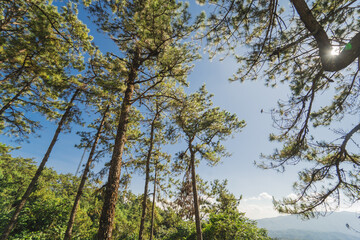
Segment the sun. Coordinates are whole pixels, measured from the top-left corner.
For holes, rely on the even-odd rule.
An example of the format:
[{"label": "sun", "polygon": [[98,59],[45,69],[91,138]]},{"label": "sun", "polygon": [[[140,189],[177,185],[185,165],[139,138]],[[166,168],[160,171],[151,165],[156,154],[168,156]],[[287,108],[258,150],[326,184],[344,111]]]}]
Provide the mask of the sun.
[{"label": "sun", "polygon": [[333,56],[335,56],[339,55],[340,51],[340,47],[338,46],[332,46],[332,49],[330,54]]}]

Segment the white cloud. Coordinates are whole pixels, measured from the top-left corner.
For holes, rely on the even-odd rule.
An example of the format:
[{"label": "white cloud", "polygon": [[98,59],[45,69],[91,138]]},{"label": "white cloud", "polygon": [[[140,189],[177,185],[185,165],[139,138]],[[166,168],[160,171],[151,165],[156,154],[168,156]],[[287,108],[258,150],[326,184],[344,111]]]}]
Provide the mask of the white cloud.
[{"label": "white cloud", "polygon": [[262,193],[258,196],[262,199],[267,199],[272,200],[273,197],[269,194],[265,192]]},{"label": "white cloud", "polygon": [[[272,201],[272,195],[268,193],[264,192],[256,196],[246,197],[240,202],[239,210],[245,213],[245,216],[251,219],[255,219],[270,218],[280,216],[285,214],[280,214],[274,209]],[[343,211],[356,212],[360,213],[360,202],[354,204],[346,203],[343,198],[341,204],[337,211]],[[295,199],[299,196],[293,193],[291,193],[285,197]],[[330,198],[330,203],[334,200]],[[317,210],[321,211],[321,207]]]},{"label": "white cloud", "polygon": [[252,201],[269,200],[272,200],[272,196],[269,194],[265,192],[264,192],[262,193],[261,193],[257,196],[255,197],[245,198],[241,201],[245,202]]},{"label": "white cloud", "polygon": [[245,212],[245,215],[250,218],[253,219],[269,218],[279,216],[280,214],[274,209],[272,201],[273,198],[272,195],[266,192],[262,192],[257,196],[246,198],[243,199],[240,203],[239,209],[241,212]]},{"label": "white cloud", "polygon": [[356,202],[354,203],[343,201],[338,210],[336,211],[342,211],[355,212],[360,213],[360,202]]},{"label": "white cloud", "polygon": [[251,219],[255,219],[270,218],[280,216],[280,214],[273,208],[272,204],[265,205],[249,204],[240,204],[239,209],[240,211],[245,213],[245,216]]}]

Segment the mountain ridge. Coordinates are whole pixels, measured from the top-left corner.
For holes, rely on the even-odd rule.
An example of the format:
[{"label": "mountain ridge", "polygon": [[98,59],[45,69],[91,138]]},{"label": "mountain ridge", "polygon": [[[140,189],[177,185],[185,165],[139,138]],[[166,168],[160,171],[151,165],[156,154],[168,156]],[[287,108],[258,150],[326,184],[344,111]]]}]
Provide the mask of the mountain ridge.
[{"label": "mountain ridge", "polygon": [[280,216],[272,218],[266,218],[257,220],[259,227],[267,229],[269,233],[269,236],[282,240],[353,240],[360,239],[360,233],[349,229],[345,226],[348,224],[355,229],[360,229],[360,222],[359,215],[354,212],[335,212],[326,216],[303,221],[297,216],[292,215]]}]

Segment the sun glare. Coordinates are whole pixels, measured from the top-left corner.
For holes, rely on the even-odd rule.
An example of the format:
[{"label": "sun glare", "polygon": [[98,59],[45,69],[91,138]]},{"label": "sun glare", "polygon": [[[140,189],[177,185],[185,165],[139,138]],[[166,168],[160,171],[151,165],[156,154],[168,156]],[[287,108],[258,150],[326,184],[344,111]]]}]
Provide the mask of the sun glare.
[{"label": "sun glare", "polygon": [[331,55],[334,56],[339,55],[340,51],[340,47],[336,46],[333,46],[331,51]]}]

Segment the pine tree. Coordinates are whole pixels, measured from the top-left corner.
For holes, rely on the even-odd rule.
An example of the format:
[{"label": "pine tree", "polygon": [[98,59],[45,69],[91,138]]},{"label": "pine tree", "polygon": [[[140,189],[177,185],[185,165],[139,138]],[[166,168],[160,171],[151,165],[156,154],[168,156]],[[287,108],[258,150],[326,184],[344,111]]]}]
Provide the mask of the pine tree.
[{"label": "pine tree", "polygon": [[125,85],[125,91],[123,100],[121,104],[121,110],[113,152],[110,164],[109,174],[98,234],[98,239],[110,239],[112,235],[113,222],[115,211],[115,206],[117,199],[123,152],[125,144],[129,118],[130,108],[134,101],[139,100],[147,94],[154,87],[170,78],[176,79],[179,83],[185,83],[186,75],[190,68],[189,64],[195,57],[189,44],[180,43],[189,35],[193,28],[187,25],[189,16],[185,8],[173,1],[117,1],[113,2],[103,1],[97,1],[91,7],[91,12],[97,17],[96,21],[103,32],[107,32],[118,46],[122,56],[113,56],[123,62],[122,79]]},{"label": "pine tree", "polygon": [[[187,148],[186,150],[180,153],[180,157],[186,160],[190,172],[194,207],[197,240],[202,240],[199,198],[198,196],[196,172],[196,165],[199,164],[199,160],[202,159],[206,160],[212,165],[216,165],[221,159],[221,158],[229,155],[221,143],[223,141],[234,132],[244,127],[245,125],[244,121],[239,121],[236,116],[218,108],[212,108],[211,95],[208,94],[204,86],[202,86],[198,92],[191,94],[177,104],[175,102],[174,118],[184,138]],[[198,155],[200,158],[196,159]]]},{"label": "pine tree", "polygon": [[97,144],[100,138],[102,130],[106,120],[106,118],[109,112],[109,108],[110,106],[108,103],[102,113],[102,118],[97,130],[88,158],[82,176],[74,202],[73,207],[71,211],[67,228],[65,233],[64,240],[66,240],[71,239],[72,229],[74,224],[76,213],[83,190],[86,180],[87,180],[90,169]]},{"label": "pine tree", "polygon": [[76,89],[73,93],[71,98],[68,103],[66,109],[61,118],[59,122],[56,130],[48,148],[39,166],[28,187],[26,191],[23,195],[20,202],[17,203],[12,217],[9,223],[5,228],[1,236],[1,240],[6,240],[9,236],[16,223],[18,218],[21,211],[24,207],[29,197],[33,191],[36,184],[49,158],[53,148],[57,140],[60,133],[66,125],[67,123],[71,122],[71,118],[76,116],[71,112],[74,106],[74,102],[77,97],[81,94],[81,89]]},{"label": "pine tree", "polygon": [[[82,176],[75,199],[72,210],[70,214],[68,225],[64,239],[71,239],[72,229],[75,222],[75,218],[80,199],[87,180],[90,176],[90,170],[93,162],[97,162],[113,151],[113,141],[116,135],[116,123],[118,122],[119,114],[118,106],[116,102],[121,100],[122,96],[123,86],[121,82],[119,84],[118,76],[114,69],[118,68],[119,62],[109,57],[104,57],[100,52],[96,52],[95,57],[90,61],[91,67],[88,73],[89,78],[93,79],[93,83],[86,85],[88,89],[85,102],[90,109],[95,107],[95,114],[101,115],[89,125],[89,129],[97,129],[94,135],[91,131],[77,132],[81,137],[81,142],[77,147],[86,149],[91,146],[90,152],[82,174]],[[138,125],[141,115],[134,109],[129,118],[128,143],[125,150],[126,153],[130,153],[132,145],[131,143],[136,141],[140,132]],[[97,183],[100,183],[99,179],[103,176],[106,166],[98,173]]]},{"label": "pine tree", "polygon": [[76,5],[70,3],[63,7],[61,13],[48,1],[21,0],[17,1],[1,1],[0,6],[0,28],[0,82],[1,86],[0,93],[0,129],[11,135],[19,136],[18,140],[21,140],[40,127],[39,122],[31,119],[26,112],[38,111],[50,120],[58,117],[57,111],[61,104],[60,94],[69,86],[69,82],[76,81],[73,76],[69,75],[69,71],[82,71],[85,67],[83,56],[84,52],[92,53],[91,38],[88,34],[89,30],[77,18],[77,10]]},{"label": "pine tree", "polygon": [[160,124],[159,123],[159,120],[162,109],[158,109],[162,107],[157,103],[155,103],[155,107],[153,115],[150,124],[150,131],[148,140],[146,142],[148,143],[148,147],[147,152],[145,158],[145,183],[143,196],[142,205],[142,210],[140,226],[139,231],[139,240],[143,239],[143,235],[145,220],[147,206],[148,186],[150,179],[150,162],[153,157],[154,152],[153,154],[154,145],[156,144],[155,140],[156,134],[156,125]]},{"label": "pine tree", "polygon": [[166,124],[164,121],[165,115],[170,103],[169,96],[176,96],[180,89],[178,91],[175,86],[171,87],[166,84],[162,84],[153,90],[154,94],[149,100],[141,101],[147,110],[148,121],[143,122],[149,125],[150,129],[139,144],[139,154],[138,158],[143,160],[144,163],[140,165],[140,168],[144,168],[145,176],[145,183],[142,204],[142,211],[139,232],[139,239],[143,239],[143,235],[145,228],[145,221],[148,198],[148,190],[151,179],[151,171],[154,172],[154,185],[153,200],[151,218],[151,234],[150,238],[152,238],[153,232],[154,213],[156,192],[156,186],[158,181],[157,177],[158,171],[161,171],[165,178],[165,166],[159,160],[163,157],[169,159],[169,155],[161,152],[161,147],[169,143],[166,137]]},{"label": "pine tree", "polygon": [[[285,199],[276,203],[277,210],[288,213],[301,214],[305,217],[313,217],[318,214],[324,214],[324,209],[331,211],[338,207],[343,194],[350,202],[357,201],[360,190],[359,179],[360,168],[359,157],[356,151],[360,127],[358,119],[350,116],[358,116],[359,86],[358,82],[359,68],[356,60],[360,55],[359,12],[355,10],[358,2],[345,0],[337,1],[315,0],[317,1],[291,0],[288,6],[285,1],[271,0],[241,1],[221,0],[217,1],[201,1],[219,5],[209,19],[206,37],[210,43],[209,47],[217,51],[229,50],[234,53],[239,64],[239,70],[231,80],[264,79],[266,85],[274,87],[280,83],[288,84],[291,96],[286,100],[279,101],[277,108],[271,111],[279,133],[270,135],[270,140],[280,142],[282,146],[269,155],[264,155],[268,160],[257,164],[264,168],[273,168],[284,172],[286,166],[296,164],[303,161],[309,162],[311,166],[299,172],[299,179],[294,185],[294,189],[298,195],[296,199]],[[345,124],[345,119],[351,119],[353,125]],[[334,130],[340,121],[343,128]],[[328,132],[326,140],[322,131]],[[326,97],[328,102],[320,100]],[[242,52],[237,51],[241,48]]]}]

